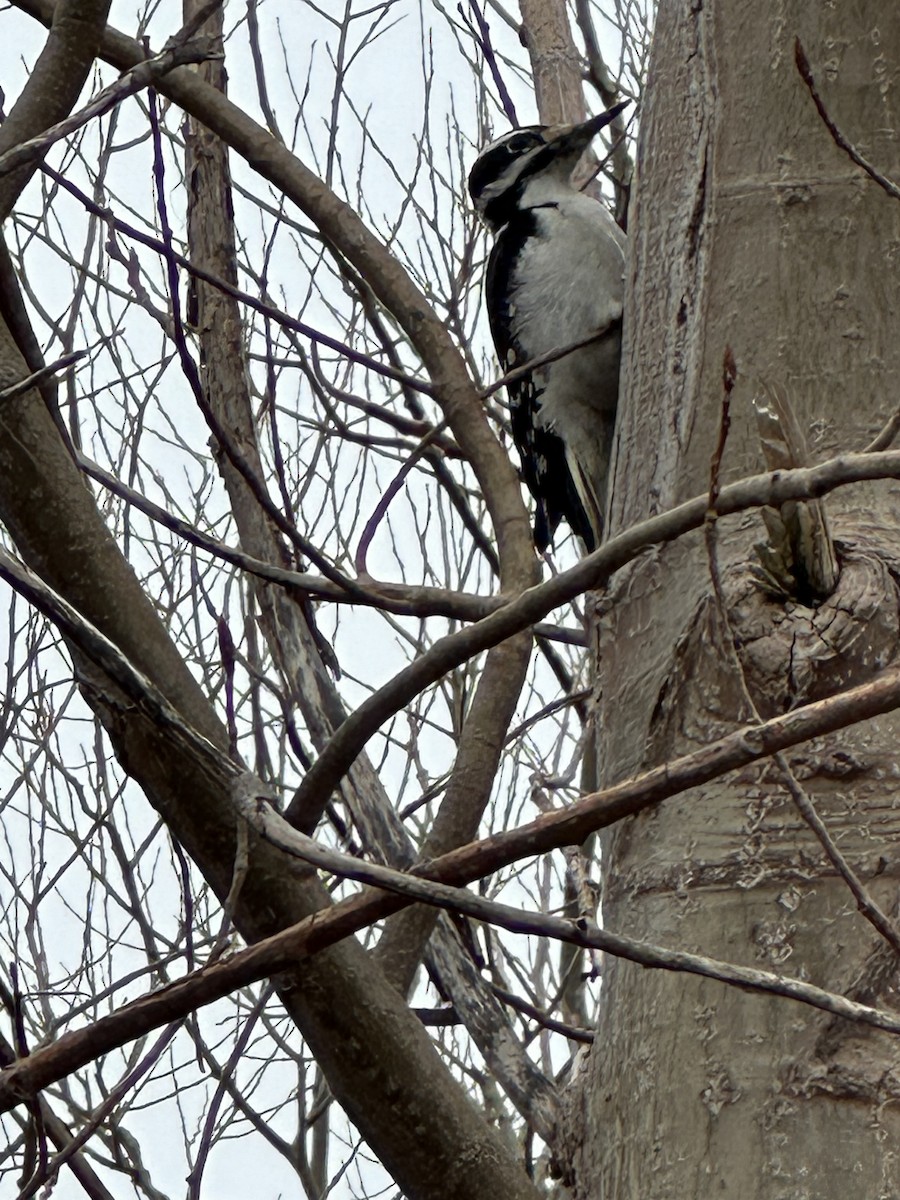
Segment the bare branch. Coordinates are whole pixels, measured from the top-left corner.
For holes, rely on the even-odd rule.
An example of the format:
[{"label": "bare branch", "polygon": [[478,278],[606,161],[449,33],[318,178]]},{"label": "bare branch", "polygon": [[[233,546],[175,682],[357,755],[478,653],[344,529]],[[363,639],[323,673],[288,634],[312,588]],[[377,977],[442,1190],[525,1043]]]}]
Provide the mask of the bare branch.
[{"label": "bare branch", "polygon": [[14,399],[41,385],[46,381],[66,371],[72,366],[86,357],[89,351],[75,351],[59,358],[27,376],[19,382],[0,391],[0,402]]},{"label": "bare branch", "polygon": [[129,97],[151,86],[163,75],[177,66],[204,61],[217,54],[210,44],[193,42],[188,44],[175,44],[123,74],[116,82],[104,89],[85,106],[34,137],[18,144],[0,155],[0,176],[7,174],[21,166],[36,161],[53,145],[74,133],[92,121],[106,114]]},{"label": "bare branch", "polygon": [[900,200],[900,187],[877,170],[856,148],[844,135],[830,116],[826,108],[815,83],[810,65],[800,39],[796,38],[794,43],[795,61],[798,70],[809,91],[818,113],[837,146],[847,154],[853,162],[863,170],[892,198]]},{"label": "bare branch", "polygon": [[[635,526],[608,541],[569,570],[528,591],[502,609],[463,630],[443,638],[360,705],[340,729],[308,773],[293,798],[287,814],[289,821],[307,802],[307,797],[329,793],[378,727],[428,684],[475,655],[525,629],[554,609],[592,588],[601,587],[612,574],[652,545],[671,541],[702,525],[710,511],[708,495],[703,495]],[[837,487],[857,481],[900,477],[900,453],[888,451],[877,454],[839,456],[815,467],[749,478],[721,489],[713,511],[717,517],[762,505],[780,505],[788,500],[818,498]]]},{"label": "bare branch", "polygon": [[[900,667],[858,687],[758,724],[749,724],[699,750],[543,816],[521,828],[493,836],[454,851],[427,865],[410,888],[426,879],[456,886],[498,870],[517,860],[583,841],[589,834],[727,773],[809,740],[900,707]],[[299,924],[96,1021],[88,1030],[64,1035],[52,1046],[39,1050],[0,1073],[0,1112],[104,1053],[249,983],[268,976],[402,908],[408,901],[395,895],[364,892]],[[245,774],[239,781],[242,801],[258,814],[265,810],[258,798],[260,791]],[[738,973],[730,981],[739,985],[768,987],[767,974],[744,976],[745,968],[732,968]],[[823,1008],[833,1002],[815,988],[803,995],[790,991],[793,997]],[[871,1023],[900,1032],[900,1017],[881,1013]],[[841,1014],[866,1021],[874,1010],[841,1009]],[[633,944],[613,938],[602,947],[610,952]],[[354,869],[370,869],[354,860]],[[838,998],[839,1006],[853,1002]]]}]

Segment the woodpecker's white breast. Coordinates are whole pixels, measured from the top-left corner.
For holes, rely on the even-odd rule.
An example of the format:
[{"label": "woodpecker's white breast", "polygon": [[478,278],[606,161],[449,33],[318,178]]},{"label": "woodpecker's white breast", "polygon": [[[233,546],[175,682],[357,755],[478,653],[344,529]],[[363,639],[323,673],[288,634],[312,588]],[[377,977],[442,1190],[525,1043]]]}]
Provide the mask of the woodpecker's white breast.
[{"label": "woodpecker's white breast", "polygon": [[624,291],[624,236],[604,206],[574,190],[537,177],[526,190],[520,206],[531,210],[537,232],[522,245],[512,276],[510,323],[527,358],[534,358],[609,328],[613,333],[534,372],[536,386],[543,391],[539,421],[556,429],[564,438],[596,435],[596,415],[614,413],[617,398],[620,343],[618,324],[622,314]]},{"label": "woodpecker's white breast", "polygon": [[525,189],[519,208],[532,211],[537,233],[523,244],[512,280],[517,338],[540,354],[604,328],[621,318],[624,293],[624,236],[607,210],[600,204],[569,187],[562,188],[538,177]]},{"label": "woodpecker's white breast", "polygon": [[511,274],[510,325],[520,352],[529,360],[598,333],[598,340],[536,370],[532,375],[539,400],[532,416],[535,426],[549,430],[561,438],[573,484],[595,530],[601,527],[618,392],[624,281],[624,236],[604,206],[558,181],[537,177],[526,189],[519,208],[530,210],[535,233],[523,242]]}]

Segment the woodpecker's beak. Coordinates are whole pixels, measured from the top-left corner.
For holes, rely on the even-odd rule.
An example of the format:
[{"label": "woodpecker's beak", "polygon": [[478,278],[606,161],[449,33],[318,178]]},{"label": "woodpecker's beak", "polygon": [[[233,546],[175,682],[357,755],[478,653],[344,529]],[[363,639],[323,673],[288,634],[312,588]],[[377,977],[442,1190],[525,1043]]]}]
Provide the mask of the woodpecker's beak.
[{"label": "woodpecker's beak", "polygon": [[545,129],[546,145],[560,156],[571,157],[580,156],[597,134],[614,120],[628,105],[631,101],[625,100],[583,123],[572,125],[559,125]]}]

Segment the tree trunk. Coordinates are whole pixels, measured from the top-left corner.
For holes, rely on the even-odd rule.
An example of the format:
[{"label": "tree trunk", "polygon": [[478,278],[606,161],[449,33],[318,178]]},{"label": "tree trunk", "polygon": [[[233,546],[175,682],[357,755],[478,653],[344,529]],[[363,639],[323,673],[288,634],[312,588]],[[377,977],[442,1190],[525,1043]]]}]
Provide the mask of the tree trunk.
[{"label": "tree trunk", "polygon": [[[813,459],[864,448],[898,404],[900,356],[892,259],[900,242],[900,208],[834,144],[794,63],[794,39],[800,37],[830,114],[848,139],[886,174],[898,178],[897,114],[900,9],[870,0],[851,6],[736,0],[690,6],[662,0],[638,155],[638,188],[632,215],[631,295],[611,532],[707,489],[723,405],[723,356],[730,345],[738,367],[721,481],[766,469],[751,403],[764,385],[781,388],[809,439]],[[607,961],[599,1035],[584,1078],[574,1191],[582,1198],[883,1197],[900,1195],[899,1044],[890,1037],[782,1000],[745,993],[710,981]],[[897,657],[899,555],[897,486],[886,482],[840,491],[827,502],[841,568],[837,590],[816,608],[766,593],[750,570],[754,544],[766,538],[759,514],[719,521],[714,529],[647,556],[614,583],[599,621],[600,762],[605,783],[699,746],[757,715],[765,717],[860,682]],[[786,770],[771,762],[693,791],[615,829],[604,843],[605,922],[621,933],[799,977],[873,1004],[896,1007],[894,953],[866,922],[790,797]],[[889,912],[895,911],[899,819],[896,753],[900,719],[891,716],[797,749],[788,765],[870,893]],[[713,559],[722,584],[719,600],[711,583]]]}]

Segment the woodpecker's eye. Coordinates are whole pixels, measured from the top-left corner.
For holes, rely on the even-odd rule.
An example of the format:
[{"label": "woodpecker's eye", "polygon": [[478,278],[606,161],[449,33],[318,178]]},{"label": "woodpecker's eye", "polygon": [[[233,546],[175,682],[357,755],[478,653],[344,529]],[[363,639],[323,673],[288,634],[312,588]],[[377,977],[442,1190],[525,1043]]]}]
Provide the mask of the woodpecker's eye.
[{"label": "woodpecker's eye", "polygon": [[511,155],[516,156],[542,144],[542,138],[538,133],[531,131],[527,131],[516,135],[507,141],[506,146]]}]

